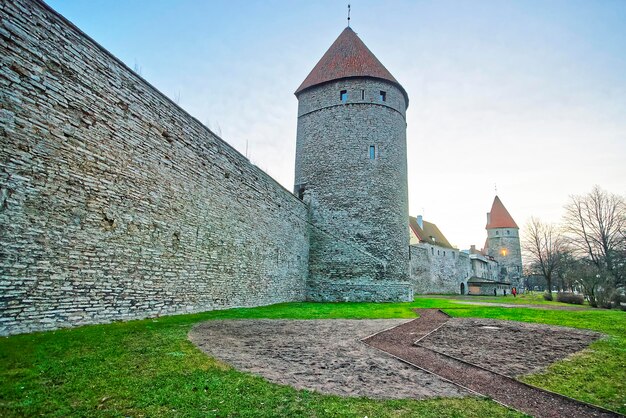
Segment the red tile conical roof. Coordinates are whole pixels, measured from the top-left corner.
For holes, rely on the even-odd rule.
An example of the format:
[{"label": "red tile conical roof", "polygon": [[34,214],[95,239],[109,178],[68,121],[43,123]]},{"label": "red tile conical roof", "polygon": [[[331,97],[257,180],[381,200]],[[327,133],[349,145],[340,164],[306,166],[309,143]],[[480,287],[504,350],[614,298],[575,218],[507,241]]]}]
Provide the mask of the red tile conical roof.
[{"label": "red tile conical roof", "polygon": [[408,108],[408,95],[400,84],[368,48],[350,27],[346,27],[295,92],[296,96],[303,91],[313,86],[342,78],[359,77],[371,77],[386,80],[396,85],[404,94]]},{"label": "red tile conical roof", "polygon": [[490,215],[488,224],[486,225],[486,229],[497,228],[519,228],[507,210],[502,203],[498,196],[496,196],[492,205],[491,211],[489,213]]}]

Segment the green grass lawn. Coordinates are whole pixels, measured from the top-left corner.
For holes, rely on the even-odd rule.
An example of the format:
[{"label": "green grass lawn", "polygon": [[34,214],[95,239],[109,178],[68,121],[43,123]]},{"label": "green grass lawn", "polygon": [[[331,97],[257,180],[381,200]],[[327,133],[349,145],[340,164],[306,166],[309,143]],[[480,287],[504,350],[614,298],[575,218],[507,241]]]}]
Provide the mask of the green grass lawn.
[{"label": "green grass lawn", "polygon": [[509,294],[506,296],[471,296],[467,295],[463,296],[455,295],[424,295],[417,296],[417,299],[426,298],[441,298],[475,302],[488,303],[521,304],[543,305],[560,306],[590,307],[589,306],[586,301],[584,305],[574,305],[556,301],[557,293],[553,292],[554,301],[548,301],[543,298],[543,292],[538,292],[536,291],[522,294],[519,294],[515,297]]},{"label": "green grass lawn", "polygon": [[21,335],[0,339],[0,416],[272,416],[351,416],[358,417],[403,416],[446,417],[523,416],[491,401],[476,398],[454,399],[379,401],[362,398],[344,398],[324,395],[269,383],[260,378],[237,371],[201,353],[185,338],[189,329],[199,321],[221,318],[287,318],[302,319],[325,318],[414,318],[412,307],[440,307],[453,316],[506,319],[572,326],[597,330],[609,334],[610,338],[594,343],[589,349],[571,359],[555,364],[545,374],[526,377],[527,382],[624,413],[626,409],[626,371],[623,364],[626,357],[626,312],[600,310],[562,311],[460,305],[450,298],[420,298],[412,303],[376,304],[368,303],[289,303],[257,308],[239,309],[84,327],[69,330]]}]

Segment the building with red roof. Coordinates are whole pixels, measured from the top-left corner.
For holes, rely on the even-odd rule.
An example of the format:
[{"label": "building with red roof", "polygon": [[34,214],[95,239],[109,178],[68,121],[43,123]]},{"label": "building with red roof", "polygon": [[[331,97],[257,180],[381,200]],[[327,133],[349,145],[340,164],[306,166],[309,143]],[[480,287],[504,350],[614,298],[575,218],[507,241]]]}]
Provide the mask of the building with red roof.
[{"label": "building with red roof", "polygon": [[522,266],[521,249],[518,226],[498,196],[495,196],[490,212],[487,213],[487,222],[486,226],[487,234],[487,240],[484,252],[498,262],[499,266],[499,280],[510,282],[512,286],[519,288],[523,285],[522,280]]},{"label": "building with red roof", "polygon": [[321,301],[412,300],[412,289],[409,282],[408,190],[406,136],[406,111],[409,98],[404,88],[367,47],[351,28],[346,27],[296,90],[298,109],[294,193],[309,204],[311,226],[307,299]]},{"label": "building with red roof", "polygon": [[503,228],[515,228],[519,229],[517,225],[510,214],[503,204],[498,196],[496,195],[490,211],[487,215],[487,222],[486,229]]},{"label": "building with red roof", "polygon": [[403,94],[408,107],[408,95],[401,85],[370,50],[350,27],[346,27],[294,93],[298,95],[311,87],[337,80],[353,78],[368,78],[384,80],[394,84]]}]

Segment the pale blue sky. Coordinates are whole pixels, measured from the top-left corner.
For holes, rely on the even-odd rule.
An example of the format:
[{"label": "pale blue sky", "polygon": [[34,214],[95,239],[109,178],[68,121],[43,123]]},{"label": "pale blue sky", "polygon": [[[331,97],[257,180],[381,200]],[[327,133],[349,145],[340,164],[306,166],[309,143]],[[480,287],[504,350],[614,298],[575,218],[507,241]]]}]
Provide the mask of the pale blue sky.
[{"label": "pale blue sky", "polygon": [[[615,193],[626,194],[626,0],[546,1],[372,1],[352,1],[352,28],[407,90],[411,103],[407,113],[410,211],[413,216],[424,211],[425,219],[437,223],[449,240],[461,248],[485,243],[485,213],[490,209],[496,182],[500,198],[521,227],[531,215],[558,221],[569,195],[587,193],[595,183]],[[132,68],[137,67],[147,80],[244,154],[247,140],[250,159],[291,191],[293,180],[297,101],[293,92],[346,25],[346,1],[157,1],[49,0],[49,4]]]}]

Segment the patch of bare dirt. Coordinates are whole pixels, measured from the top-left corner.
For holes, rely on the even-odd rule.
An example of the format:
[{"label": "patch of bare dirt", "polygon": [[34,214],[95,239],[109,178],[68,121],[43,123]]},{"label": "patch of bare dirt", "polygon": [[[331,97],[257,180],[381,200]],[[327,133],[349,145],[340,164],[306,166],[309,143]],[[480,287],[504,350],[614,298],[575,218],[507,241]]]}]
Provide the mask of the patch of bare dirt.
[{"label": "patch of bare dirt", "polygon": [[514,377],[524,374],[539,372],[551,364],[587,347],[591,343],[603,335],[592,331],[530,323],[471,318],[455,318],[450,320],[434,332],[416,343],[426,348],[452,356],[495,372]]},{"label": "patch of bare dirt", "polygon": [[[419,367],[475,392],[491,398],[496,401],[537,418],[554,418],[619,417],[619,414],[522,383],[510,377],[486,369],[414,343],[418,339],[432,332],[437,333],[439,328],[451,319],[437,309],[415,309],[421,317],[364,339],[366,343],[378,348]],[[440,339],[437,346],[445,345],[450,346],[454,341]],[[480,342],[474,341],[463,345],[475,348],[480,347]],[[502,326],[505,321],[495,321],[497,325],[485,324],[485,326]],[[524,345],[513,348],[524,350]]]},{"label": "patch of bare dirt", "polygon": [[414,368],[374,348],[362,343],[360,339],[406,322],[406,320],[224,320],[205,322],[197,325],[189,332],[189,337],[202,351],[227,363],[240,370],[259,375],[274,383],[289,385],[297,388],[344,396],[364,396],[372,398],[407,398],[420,399],[443,396],[466,396],[470,393],[429,373]]}]

